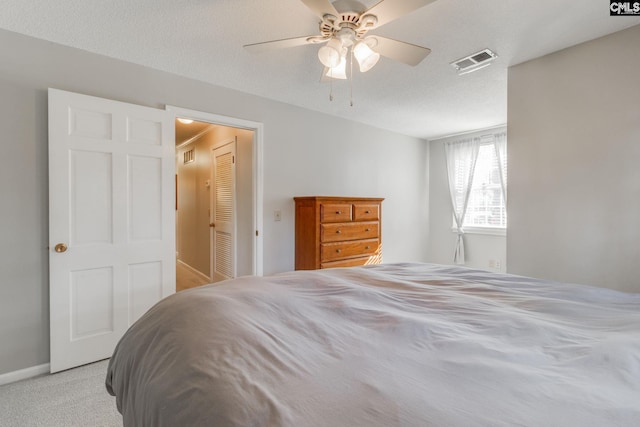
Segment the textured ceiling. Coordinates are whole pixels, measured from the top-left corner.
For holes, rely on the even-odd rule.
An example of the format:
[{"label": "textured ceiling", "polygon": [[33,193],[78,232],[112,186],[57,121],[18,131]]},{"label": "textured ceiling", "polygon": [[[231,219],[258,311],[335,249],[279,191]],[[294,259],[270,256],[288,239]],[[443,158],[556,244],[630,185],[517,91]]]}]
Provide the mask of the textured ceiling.
[{"label": "textured ceiling", "polygon": [[[354,107],[349,106],[349,87],[343,82],[333,84],[334,100],[329,102],[329,84],[319,82],[322,65],[317,61],[317,46],[305,46],[264,54],[251,54],[241,47],[246,44],[317,34],[319,21],[300,0],[82,0],[3,0],[0,22],[1,28],[231,88],[422,138],[430,138],[506,123],[507,67],[629,27],[640,23],[640,17],[609,17],[608,2],[600,0],[439,0],[377,29],[372,33],[432,48],[432,53],[415,68],[384,58],[367,74],[355,73],[353,88]],[[485,48],[491,49],[500,56],[490,67],[459,77],[449,63]],[[364,0],[366,6],[374,5],[376,0]]]}]

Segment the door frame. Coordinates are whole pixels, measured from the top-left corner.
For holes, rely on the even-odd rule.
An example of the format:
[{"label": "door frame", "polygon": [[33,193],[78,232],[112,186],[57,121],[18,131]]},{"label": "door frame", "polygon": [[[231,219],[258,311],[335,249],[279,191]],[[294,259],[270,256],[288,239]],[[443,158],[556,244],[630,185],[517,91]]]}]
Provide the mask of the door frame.
[{"label": "door frame", "polygon": [[253,226],[255,230],[255,237],[253,241],[252,256],[253,275],[259,276],[263,276],[263,156],[263,123],[226,116],[179,107],[171,105],[166,105],[165,109],[173,114],[173,120],[177,119],[178,117],[192,119],[195,121],[205,122],[217,125],[242,129],[253,131],[252,162],[252,182],[253,210],[252,214],[253,220]]}]

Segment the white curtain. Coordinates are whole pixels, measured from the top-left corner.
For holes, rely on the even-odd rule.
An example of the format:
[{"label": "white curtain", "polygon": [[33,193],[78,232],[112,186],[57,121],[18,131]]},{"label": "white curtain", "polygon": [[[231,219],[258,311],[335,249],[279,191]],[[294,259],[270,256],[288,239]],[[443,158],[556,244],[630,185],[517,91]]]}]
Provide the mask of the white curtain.
[{"label": "white curtain", "polygon": [[506,205],[507,198],[506,183],[506,173],[507,173],[505,165],[506,165],[506,149],[507,151],[506,142],[506,133],[503,132],[494,134],[494,143],[498,165],[500,172],[500,176],[502,192],[504,200]]},{"label": "white curtain", "polygon": [[464,238],[463,240],[464,231],[462,225],[466,211],[479,149],[480,138],[471,138],[445,144],[445,156],[446,160],[449,186],[452,205],[457,231],[457,238],[454,256],[454,262],[457,264],[465,264]]}]

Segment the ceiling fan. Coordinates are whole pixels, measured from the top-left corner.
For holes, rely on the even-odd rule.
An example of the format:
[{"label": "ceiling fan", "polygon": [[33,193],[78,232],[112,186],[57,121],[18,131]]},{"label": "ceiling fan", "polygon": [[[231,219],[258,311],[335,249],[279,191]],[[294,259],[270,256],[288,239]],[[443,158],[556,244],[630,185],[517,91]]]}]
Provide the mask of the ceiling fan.
[{"label": "ceiling fan", "polygon": [[328,0],[300,0],[315,14],[321,18],[319,26],[320,34],[251,44],[243,46],[250,52],[262,52],[311,44],[324,44],[318,51],[318,58],[324,66],[323,79],[347,79],[347,59],[355,58],[362,73],[370,70],[382,56],[413,66],[417,65],[430,53],[430,49],[412,44],[376,35],[369,35],[368,32],[377,28],[430,3],[436,0],[381,0],[372,7],[368,9],[358,1],[350,0],[337,0],[332,3]]}]

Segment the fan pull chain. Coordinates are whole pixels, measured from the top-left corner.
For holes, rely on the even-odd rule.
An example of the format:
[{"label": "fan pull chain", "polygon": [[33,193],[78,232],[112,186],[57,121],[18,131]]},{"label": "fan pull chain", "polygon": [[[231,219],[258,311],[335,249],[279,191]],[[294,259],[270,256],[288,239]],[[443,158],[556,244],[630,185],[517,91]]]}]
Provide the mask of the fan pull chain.
[{"label": "fan pull chain", "polygon": [[350,87],[350,106],[353,107],[353,58],[353,49],[351,49],[350,64],[350,83],[349,81]]},{"label": "fan pull chain", "polygon": [[329,98],[330,102],[332,102],[334,98],[333,97],[333,71],[330,67],[329,71],[330,83],[330,91]]}]

